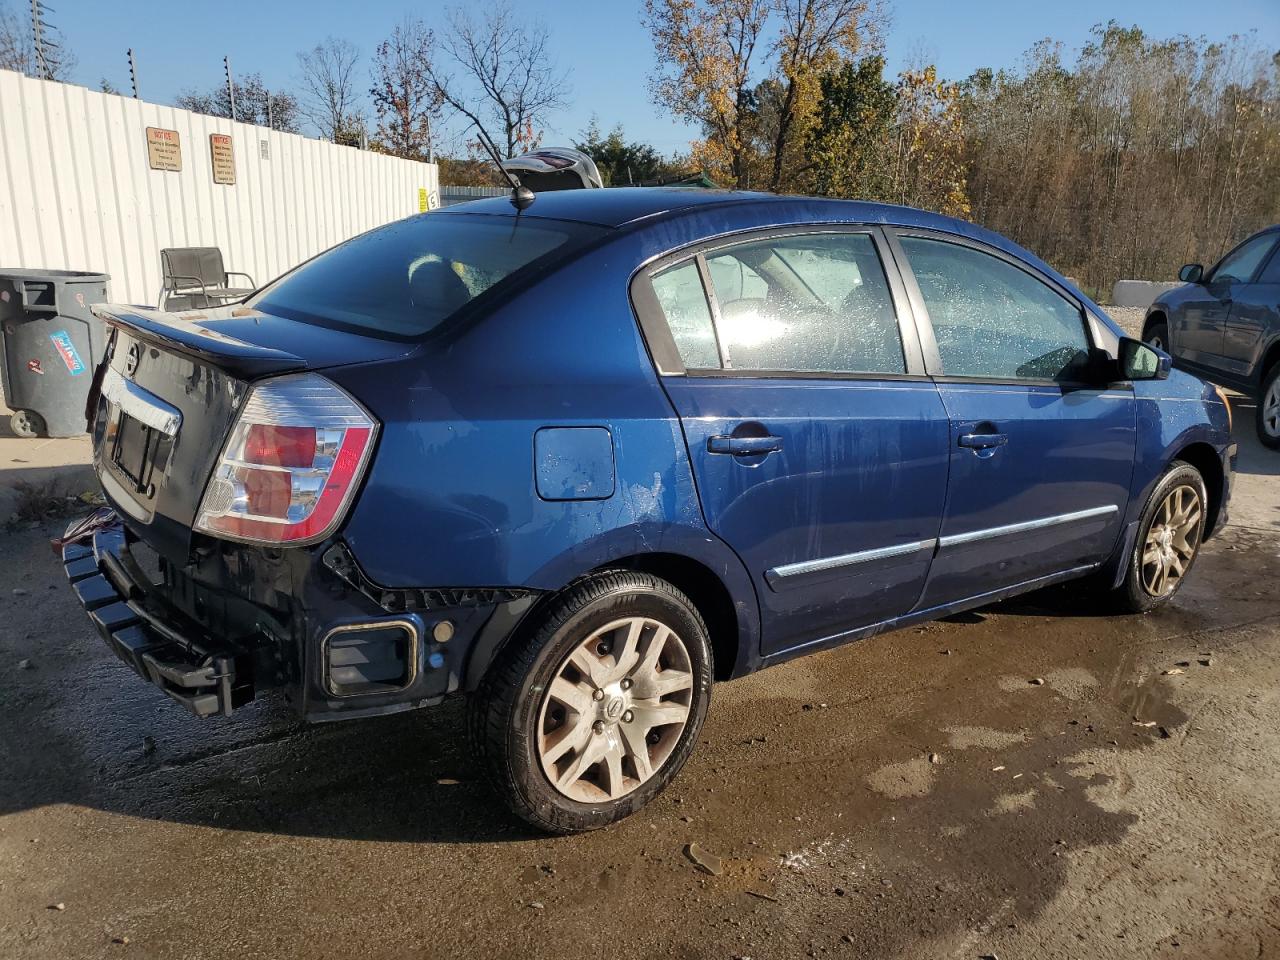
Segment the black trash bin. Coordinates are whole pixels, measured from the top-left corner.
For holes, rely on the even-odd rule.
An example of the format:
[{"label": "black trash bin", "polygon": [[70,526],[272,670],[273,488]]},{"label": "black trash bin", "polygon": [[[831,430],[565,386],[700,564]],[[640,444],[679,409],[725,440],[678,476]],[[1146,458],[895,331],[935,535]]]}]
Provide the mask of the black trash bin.
[{"label": "black trash bin", "polygon": [[85,405],[95,369],[105,352],[105,325],[90,313],[90,305],[107,301],[109,275],[79,271],[0,269],[0,371],[5,401],[14,412],[10,424],[18,436],[70,437],[86,432]]}]

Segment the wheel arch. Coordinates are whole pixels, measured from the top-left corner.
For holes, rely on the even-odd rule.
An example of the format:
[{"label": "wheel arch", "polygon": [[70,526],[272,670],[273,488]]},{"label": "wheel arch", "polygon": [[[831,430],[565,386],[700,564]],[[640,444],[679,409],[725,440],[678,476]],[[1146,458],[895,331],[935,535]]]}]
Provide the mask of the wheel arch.
[{"label": "wheel arch", "polygon": [[1268,372],[1275,366],[1280,363],[1280,337],[1277,337],[1267,348],[1262,357],[1262,361],[1259,365],[1257,373],[1257,379],[1259,391],[1265,382]]},{"label": "wheel arch", "polygon": [[1163,307],[1154,307],[1149,311],[1144,320],[1142,330],[1142,340],[1146,341],[1151,328],[1155,323],[1164,323],[1168,331],[1168,318],[1167,313]]},{"label": "wheel arch", "polygon": [[758,604],[751,580],[739,558],[724,544],[704,531],[666,526],[660,541],[652,537],[610,536],[560,558],[541,572],[533,585],[543,592],[516,615],[500,621],[495,617],[482,633],[469,656],[461,689],[474,690],[500,654],[515,639],[536,626],[543,611],[564,592],[587,578],[610,570],[627,569],[665,579],[688,596],[707,622],[715,663],[715,680],[725,680],[752,672],[760,667],[760,624]]},{"label": "wheel arch", "polygon": [[1221,460],[1213,446],[1203,441],[1196,441],[1184,446],[1177,451],[1172,459],[1185,462],[1196,468],[1204,480],[1208,501],[1205,528],[1207,536],[1215,532],[1225,493],[1225,476]]}]

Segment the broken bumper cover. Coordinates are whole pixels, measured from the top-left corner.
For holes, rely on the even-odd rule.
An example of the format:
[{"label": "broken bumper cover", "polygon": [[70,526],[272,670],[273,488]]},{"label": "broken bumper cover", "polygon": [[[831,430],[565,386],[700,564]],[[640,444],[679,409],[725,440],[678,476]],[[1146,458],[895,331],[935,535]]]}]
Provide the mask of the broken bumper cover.
[{"label": "broken bumper cover", "polygon": [[124,527],[112,511],[104,510],[71,525],[62,539],[62,559],[67,577],[81,605],[110,649],[139,675],[197,716],[224,714],[254,698],[253,688],[243,653],[200,634],[199,630],[171,613],[161,616],[144,604],[141,573],[128,551]]}]

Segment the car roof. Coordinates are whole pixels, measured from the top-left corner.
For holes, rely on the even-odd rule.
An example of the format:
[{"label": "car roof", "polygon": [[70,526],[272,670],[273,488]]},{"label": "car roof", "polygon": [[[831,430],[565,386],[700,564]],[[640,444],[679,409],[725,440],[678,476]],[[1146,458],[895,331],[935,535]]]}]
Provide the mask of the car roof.
[{"label": "car roof", "polygon": [[[622,228],[661,216],[729,206],[773,207],[777,216],[786,217],[785,207],[803,208],[805,218],[829,219],[834,222],[892,223],[954,231],[964,222],[945,216],[911,208],[866,201],[805,197],[757,192],[683,187],[619,187],[615,188],[547,191],[538,194],[533,204],[519,215],[525,217],[573,221],[613,228]],[[451,206],[435,213],[516,216],[517,212],[508,197],[492,197]]]},{"label": "car roof", "polygon": [[1010,239],[971,222],[920,209],[878,202],[687,187],[621,187],[600,189],[577,189],[541,192],[529,208],[518,213],[508,197],[495,197],[454,205],[422,216],[457,215],[481,215],[569,221],[626,231],[673,218],[693,218],[708,236],[770,226],[829,224],[867,224],[934,230],[982,242],[1035,266],[1066,287],[1075,291],[1094,313],[1105,317],[1105,312],[1048,264]]}]

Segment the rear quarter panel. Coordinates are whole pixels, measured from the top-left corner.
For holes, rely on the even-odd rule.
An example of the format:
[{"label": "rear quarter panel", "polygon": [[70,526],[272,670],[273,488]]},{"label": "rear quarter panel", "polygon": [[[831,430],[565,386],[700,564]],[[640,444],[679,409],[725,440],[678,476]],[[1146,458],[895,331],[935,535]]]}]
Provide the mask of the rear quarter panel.
[{"label": "rear quarter panel", "polygon": [[[382,585],[396,587],[516,586],[555,591],[587,572],[631,555],[665,551],[697,560],[717,575],[735,600],[744,653],[758,651],[758,615],[753,588],[737,555],[706,529],[680,427],[644,349],[627,295],[628,281],[645,247],[632,235],[588,253],[542,279],[481,320],[428,343],[413,359],[336,369],[332,377],[369,407],[384,425],[371,470],[343,534],[365,574]],[[538,492],[534,437],[540,429],[558,427],[604,427],[611,437],[614,481],[611,494],[587,499],[546,499]],[[602,465],[593,463],[587,472],[598,478]]]}]

